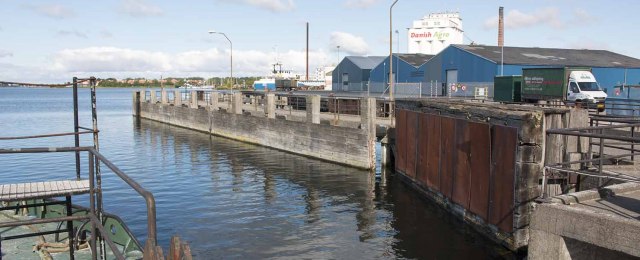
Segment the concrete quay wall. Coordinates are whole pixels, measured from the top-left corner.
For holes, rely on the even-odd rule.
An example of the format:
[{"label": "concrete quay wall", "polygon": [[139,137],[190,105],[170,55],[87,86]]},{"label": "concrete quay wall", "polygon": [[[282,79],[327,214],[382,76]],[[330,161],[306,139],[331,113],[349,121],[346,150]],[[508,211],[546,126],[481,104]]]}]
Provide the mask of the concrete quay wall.
[{"label": "concrete quay wall", "polygon": [[550,202],[537,205],[530,224],[531,236],[528,253],[528,259],[638,259],[640,252],[640,222],[636,219],[638,206],[636,199],[640,193],[640,185],[636,183],[626,183],[609,186],[601,190],[590,190],[553,197]]},{"label": "concrete quay wall", "polygon": [[[364,117],[360,128],[351,128],[320,124],[319,117],[319,106],[311,103],[314,101],[319,102],[319,97],[309,98],[308,115],[309,120],[305,122],[292,121],[274,117],[275,103],[270,101],[265,107],[263,116],[255,116],[242,112],[242,95],[236,95],[230,111],[221,110],[213,104],[207,104],[203,107],[198,105],[198,100],[194,98],[185,102],[174,99],[174,102],[158,102],[153,97],[147,100],[142,92],[134,92],[134,116],[195,130],[244,142],[261,145],[297,154],[342,164],[358,168],[371,169],[375,167],[375,123],[375,113],[373,118]],[[363,102],[363,111],[367,112],[367,102]],[[274,99],[267,97],[267,102]]]}]

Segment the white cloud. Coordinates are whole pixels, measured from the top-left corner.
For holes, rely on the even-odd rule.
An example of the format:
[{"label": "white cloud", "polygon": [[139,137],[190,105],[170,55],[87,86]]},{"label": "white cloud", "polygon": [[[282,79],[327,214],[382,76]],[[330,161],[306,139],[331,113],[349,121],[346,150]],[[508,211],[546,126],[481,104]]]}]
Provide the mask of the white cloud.
[{"label": "white cloud", "polygon": [[70,9],[62,5],[50,4],[46,4],[44,5],[25,5],[25,7],[34,11],[39,14],[52,18],[57,19],[62,19],[72,17],[76,14]]},{"label": "white cloud", "polygon": [[56,32],[56,35],[62,37],[74,36],[79,38],[83,38],[87,39],[88,38],[87,34],[74,29],[75,30],[60,30]]},{"label": "white cloud", "polygon": [[[563,25],[560,19],[560,12],[558,8],[552,7],[541,9],[536,10],[531,13],[524,13],[516,9],[508,11],[504,18],[504,26],[508,29],[518,29],[542,25],[549,25],[555,28],[561,28]],[[485,20],[484,29],[490,29],[497,28],[498,24],[498,15]]]},{"label": "white cloud", "polygon": [[223,2],[237,4],[246,4],[274,12],[284,12],[293,10],[295,7],[293,0],[218,0],[218,2]]},{"label": "white cloud", "polygon": [[121,12],[132,17],[140,17],[159,16],[163,15],[164,11],[160,7],[153,5],[149,3],[145,0],[123,0],[120,9]]},{"label": "white cloud", "polygon": [[4,50],[0,49],[0,58],[9,57],[13,56],[13,53],[6,50]]},{"label": "white cloud", "polygon": [[330,36],[330,49],[338,49],[335,47],[340,46],[340,51],[347,54],[356,55],[366,55],[369,51],[369,47],[363,38],[344,32],[332,32]]},{"label": "white cloud", "polygon": [[349,7],[350,8],[367,8],[372,6],[378,3],[380,1],[378,0],[347,0],[345,4],[345,6]]},{"label": "white cloud", "polygon": [[[80,49],[70,49],[59,51],[54,57],[51,71],[69,75],[94,75],[102,77],[118,77],[145,76],[150,77],[162,75],[185,76],[199,75],[204,76],[226,76],[229,72],[230,57],[228,51],[216,49],[180,52],[175,54],[109,47],[91,47]],[[234,60],[234,75],[251,76],[259,76],[267,74],[275,60],[276,53],[251,50],[245,51],[237,50],[233,52]],[[278,55],[279,59],[286,69],[290,69],[294,71],[303,72],[305,68],[305,51],[289,51]],[[328,55],[322,51],[311,51],[310,56],[310,68],[321,66],[323,61],[327,60]]]},{"label": "white cloud", "polygon": [[165,71],[170,69],[171,65],[166,54],[158,52],[154,52],[125,49],[110,47],[91,47],[82,49],[67,49],[60,51],[55,55],[53,63],[53,69],[64,72],[111,72],[134,71]]}]

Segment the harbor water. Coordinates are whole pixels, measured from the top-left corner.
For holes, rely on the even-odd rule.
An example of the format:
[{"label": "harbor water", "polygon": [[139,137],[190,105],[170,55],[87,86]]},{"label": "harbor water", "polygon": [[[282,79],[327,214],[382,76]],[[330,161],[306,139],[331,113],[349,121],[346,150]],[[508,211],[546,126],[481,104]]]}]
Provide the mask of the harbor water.
[{"label": "harbor water", "polygon": [[[177,234],[189,242],[195,259],[235,259],[280,258],[335,259],[479,259],[514,258],[509,252],[489,241],[390,175],[383,186],[378,173],[373,173],[291,154],[146,120],[137,120],[131,117],[131,89],[98,89],[97,103],[101,153],[155,196],[157,207],[158,242],[166,249],[172,235]],[[22,88],[0,88],[0,136],[19,136],[73,131],[72,89]],[[0,184],[75,178],[75,159],[72,153],[0,155]],[[120,216],[141,241],[146,237],[146,209],[143,199],[112,173],[103,167],[104,204],[107,211]],[[73,146],[73,136],[55,138],[0,141],[0,148]],[[80,126],[91,127],[89,89],[80,89]],[[82,145],[91,145],[91,136],[82,136]],[[75,201],[84,204],[83,196]],[[81,161],[86,166],[86,154]]]}]

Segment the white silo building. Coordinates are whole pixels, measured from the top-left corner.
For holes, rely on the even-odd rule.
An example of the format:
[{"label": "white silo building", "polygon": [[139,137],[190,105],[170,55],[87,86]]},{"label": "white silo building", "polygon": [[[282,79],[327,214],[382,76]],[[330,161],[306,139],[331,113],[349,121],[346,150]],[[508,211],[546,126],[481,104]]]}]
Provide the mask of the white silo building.
[{"label": "white silo building", "polygon": [[415,20],[412,27],[408,29],[408,41],[407,39],[409,53],[420,53],[434,55],[438,53],[451,44],[463,44],[463,37],[462,20],[458,12],[445,12],[443,13],[433,13],[426,16],[419,20]]}]

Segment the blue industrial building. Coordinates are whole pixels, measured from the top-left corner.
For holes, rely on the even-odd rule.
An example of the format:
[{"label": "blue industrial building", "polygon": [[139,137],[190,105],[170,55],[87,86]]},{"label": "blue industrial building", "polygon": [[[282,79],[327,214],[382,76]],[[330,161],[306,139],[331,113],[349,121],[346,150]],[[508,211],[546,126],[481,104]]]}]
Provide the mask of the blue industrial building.
[{"label": "blue industrial building", "polygon": [[387,57],[382,56],[346,56],[335,68],[332,73],[332,87],[333,91],[367,91],[368,87],[370,74],[371,70]]},{"label": "blue industrial building", "polygon": [[[399,83],[420,83],[424,81],[425,75],[424,65],[433,57],[433,55],[421,54],[397,54],[393,54],[393,70],[394,82]],[[381,93],[385,92],[389,82],[389,57],[385,57],[378,65],[371,70],[370,77],[370,92]]]},{"label": "blue industrial building", "polygon": [[[640,60],[630,57],[603,50],[509,47],[488,46],[480,45],[451,45],[432,58],[424,65],[425,75],[424,82],[437,82],[441,86],[440,94],[457,96],[464,95],[473,95],[474,88],[487,88],[492,97],[493,81],[496,75],[522,75],[522,68],[575,66],[586,67],[591,67],[594,75],[603,88],[607,89],[610,96],[614,86],[625,84],[638,84],[640,80]],[[461,91],[461,85],[465,86],[466,91]]]}]

